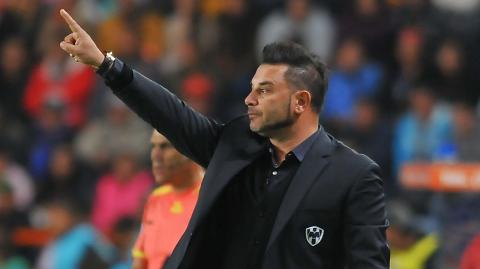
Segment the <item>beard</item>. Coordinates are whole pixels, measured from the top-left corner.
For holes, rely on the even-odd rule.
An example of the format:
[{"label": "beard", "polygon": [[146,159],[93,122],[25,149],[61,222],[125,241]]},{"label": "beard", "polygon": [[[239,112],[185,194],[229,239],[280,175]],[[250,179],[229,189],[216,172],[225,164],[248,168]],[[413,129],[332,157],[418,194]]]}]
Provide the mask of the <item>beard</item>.
[{"label": "beard", "polygon": [[293,125],[294,121],[293,117],[289,114],[288,114],[283,118],[260,127],[258,130],[254,131],[255,132],[262,136],[269,137],[271,136],[271,134],[286,127]]},{"label": "beard", "polygon": [[[278,113],[285,115],[282,117],[278,118],[267,121],[264,125],[260,126],[255,130],[251,129],[254,133],[255,132],[260,135],[265,137],[269,137],[274,133],[280,130],[290,126],[294,124],[295,120],[294,116],[291,112],[290,107],[291,95],[283,110],[285,112],[283,113]],[[273,112],[272,115],[274,114]]]}]

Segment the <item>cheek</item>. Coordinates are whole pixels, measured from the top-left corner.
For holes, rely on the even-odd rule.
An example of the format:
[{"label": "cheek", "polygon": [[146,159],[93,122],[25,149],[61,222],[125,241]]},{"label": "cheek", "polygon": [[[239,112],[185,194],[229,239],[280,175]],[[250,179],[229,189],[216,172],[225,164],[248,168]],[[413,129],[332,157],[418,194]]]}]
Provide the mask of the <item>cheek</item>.
[{"label": "cheek", "polygon": [[264,109],[269,118],[276,118],[283,117],[287,114],[289,114],[292,106],[291,106],[289,98],[277,98],[275,99],[269,100],[269,102],[265,104]]},{"label": "cheek", "polygon": [[174,164],[178,162],[183,159],[183,156],[179,153],[173,150],[169,150],[168,152],[165,152],[165,161],[167,165],[170,164]]}]

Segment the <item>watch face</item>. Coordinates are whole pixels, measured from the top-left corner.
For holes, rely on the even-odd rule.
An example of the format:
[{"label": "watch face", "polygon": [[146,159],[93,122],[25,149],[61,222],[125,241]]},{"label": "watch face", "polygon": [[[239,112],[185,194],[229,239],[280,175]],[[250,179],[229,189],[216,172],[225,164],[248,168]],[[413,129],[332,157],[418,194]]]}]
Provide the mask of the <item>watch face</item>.
[{"label": "watch face", "polygon": [[115,57],[114,57],[112,52],[108,52],[106,55],[106,59],[107,58],[112,61],[116,60],[115,59]]}]

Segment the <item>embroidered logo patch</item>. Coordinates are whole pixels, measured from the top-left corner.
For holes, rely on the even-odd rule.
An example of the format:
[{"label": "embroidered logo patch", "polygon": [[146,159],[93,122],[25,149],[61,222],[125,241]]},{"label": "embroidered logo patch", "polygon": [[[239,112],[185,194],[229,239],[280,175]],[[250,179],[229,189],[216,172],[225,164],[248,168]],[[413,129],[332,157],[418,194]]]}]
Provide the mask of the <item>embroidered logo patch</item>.
[{"label": "embroidered logo patch", "polygon": [[318,244],[322,239],[324,234],[324,230],[321,228],[317,226],[311,226],[307,228],[306,227],[305,233],[307,242],[312,246],[314,246]]}]

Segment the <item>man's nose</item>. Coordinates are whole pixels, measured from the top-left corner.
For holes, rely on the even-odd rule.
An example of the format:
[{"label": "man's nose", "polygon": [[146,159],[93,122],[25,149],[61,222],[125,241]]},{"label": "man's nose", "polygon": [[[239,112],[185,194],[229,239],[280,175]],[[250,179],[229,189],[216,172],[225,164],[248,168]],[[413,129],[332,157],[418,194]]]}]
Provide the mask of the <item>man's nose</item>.
[{"label": "man's nose", "polygon": [[244,101],[245,105],[248,106],[253,106],[257,104],[257,101],[254,95],[254,93],[252,90],[247,96]]},{"label": "man's nose", "polygon": [[160,158],[162,156],[163,152],[164,151],[160,148],[159,147],[155,147],[154,149],[153,147],[151,154],[152,154],[152,158]]}]

